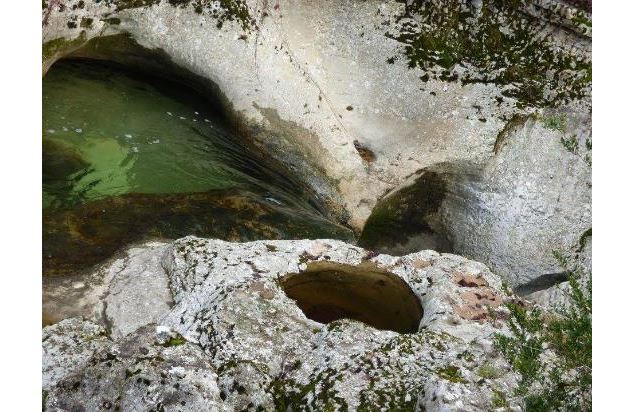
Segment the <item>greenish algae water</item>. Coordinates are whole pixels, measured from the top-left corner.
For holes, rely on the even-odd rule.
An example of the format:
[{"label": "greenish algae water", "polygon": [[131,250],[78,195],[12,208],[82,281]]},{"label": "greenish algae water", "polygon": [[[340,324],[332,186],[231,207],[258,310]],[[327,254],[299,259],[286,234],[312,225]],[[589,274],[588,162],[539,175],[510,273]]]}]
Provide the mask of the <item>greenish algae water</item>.
[{"label": "greenish algae water", "polygon": [[44,271],[46,275],[69,274],[103,261],[125,245],[150,238],[172,239],[192,234],[235,241],[288,238],[335,238],[353,240],[352,231],[324,218],[314,199],[291,178],[267,163],[266,158],[247,147],[231,134],[210,103],[191,90],[177,84],[124,71],[120,68],[86,61],[63,61],[55,64],[43,80],[43,243]]}]

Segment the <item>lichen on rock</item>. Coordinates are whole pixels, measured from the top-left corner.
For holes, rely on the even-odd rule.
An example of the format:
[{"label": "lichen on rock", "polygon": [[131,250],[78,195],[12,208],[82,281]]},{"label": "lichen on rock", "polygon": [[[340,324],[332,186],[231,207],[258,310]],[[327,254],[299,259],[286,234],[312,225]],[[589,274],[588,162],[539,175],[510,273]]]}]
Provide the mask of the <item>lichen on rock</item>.
[{"label": "lichen on rock", "polygon": [[[497,312],[501,307],[464,298],[465,292],[477,289],[502,299],[500,281],[485,266],[454,255],[425,251],[401,257],[374,254],[343,242],[331,240],[265,241],[238,243],[189,237],[171,243],[161,257],[164,270],[154,269],[168,281],[175,305],[159,317],[122,336],[106,336],[100,326],[74,318],[45,328],[44,347],[73,338],[83,330],[96,329],[98,338],[93,344],[59,345],[43,354],[48,376],[46,410],[80,407],[93,410],[106,404],[125,411],[133,407],[164,408],[177,404],[183,410],[211,409],[322,410],[347,408],[357,410],[427,408],[431,409],[487,410],[494,389],[514,386],[515,376],[504,369],[484,383],[475,369],[487,359],[495,363],[488,335],[499,328],[491,319],[463,317],[456,307],[464,304],[481,305]],[[285,293],[284,277],[305,272],[305,277],[322,276],[323,268],[350,267],[361,280],[371,267],[375,270],[374,280],[389,273],[406,287],[421,304],[420,321],[416,330],[405,333],[379,329],[345,317],[322,324],[307,317],[294,299]],[[360,294],[356,311],[372,313],[379,305],[390,311],[394,303],[378,301]],[[386,284],[373,283],[379,295]]]}]

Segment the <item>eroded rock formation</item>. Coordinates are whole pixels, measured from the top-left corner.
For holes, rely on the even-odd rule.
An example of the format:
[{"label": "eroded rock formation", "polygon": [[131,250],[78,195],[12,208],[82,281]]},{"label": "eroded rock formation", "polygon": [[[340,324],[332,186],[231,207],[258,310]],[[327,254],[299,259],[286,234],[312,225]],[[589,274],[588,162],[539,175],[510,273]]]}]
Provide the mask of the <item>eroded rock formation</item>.
[{"label": "eroded rock formation", "polygon": [[[72,318],[44,328],[43,337],[45,403],[47,410],[110,409],[251,410],[326,409],[346,406],[350,409],[409,408],[424,407],[430,410],[488,410],[494,390],[509,392],[517,379],[492,348],[491,333],[505,330],[487,311],[505,315],[500,279],[483,265],[455,255],[424,251],[400,257],[381,255],[335,240],[230,242],[187,237],[168,245],[155,243],[132,249],[128,256],[104,266],[102,273],[111,275],[102,287],[106,291],[98,301],[107,308],[84,319]],[[298,291],[298,284],[329,281],[324,287]],[[155,277],[155,282],[141,281],[140,269]],[[482,374],[483,365],[497,373]],[[338,299],[348,292],[352,300]],[[323,323],[310,319],[322,316]]]},{"label": "eroded rock formation", "polygon": [[[196,83],[220,100],[248,138],[298,173],[330,206],[335,215],[376,242],[366,246],[399,254],[417,250],[421,246],[453,251],[488,264],[514,287],[558,269],[551,250],[566,250],[575,246],[575,240],[590,227],[591,95],[591,15],[586,11],[556,0],[490,1],[359,1],[322,2],[234,0],[228,1],[139,1],[109,0],[99,1],[45,1],[43,13],[43,72],[57,59],[68,56],[113,60]],[[396,239],[394,231],[387,246],[365,224],[368,218],[379,226],[397,222],[402,216],[386,206],[402,191],[415,194],[403,205],[416,224]],[[418,187],[431,172],[441,177],[443,192],[427,197],[438,187]]]}]

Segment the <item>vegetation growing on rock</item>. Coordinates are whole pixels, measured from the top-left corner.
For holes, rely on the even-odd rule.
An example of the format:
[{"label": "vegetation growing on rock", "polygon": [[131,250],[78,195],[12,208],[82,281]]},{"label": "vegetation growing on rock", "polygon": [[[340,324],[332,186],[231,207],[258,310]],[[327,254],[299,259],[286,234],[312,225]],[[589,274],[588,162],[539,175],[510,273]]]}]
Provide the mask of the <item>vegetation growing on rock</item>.
[{"label": "vegetation growing on rock", "polygon": [[42,45],[42,57],[43,63],[53,58],[56,54],[60,54],[60,55],[68,53],[69,51],[78,47],[82,45],[86,40],[86,36],[83,30],[78,37],[74,39],[58,38],[47,42]]},{"label": "vegetation growing on rock", "polygon": [[[191,6],[197,14],[201,14],[206,13],[217,20],[217,27],[221,28],[226,21],[237,21],[244,30],[248,30],[256,24],[251,16],[245,0],[220,0],[216,1],[196,0],[168,0],[171,6],[183,8]],[[114,4],[117,11],[150,6],[159,3],[161,0],[106,0],[107,5]]]},{"label": "vegetation growing on rock", "polygon": [[405,12],[398,20],[398,30],[387,35],[406,45],[404,50],[410,67],[423,69],[427,73],[420,78],[424,81],[433,78],[445,81],[458,81],[462,84],[477,83],[491,83],[500,85],[504,96],[516,99],[519,107],[533,107],[556,106],[590,94],[591,79],[591,61],[577,54],[575,50],[558,47],[546,33],[542,32],[545,22],[527,11],[532,2],[527,0],[508,1],[484,0],[481,5],[463,0],[435,1],[417,1],[405,8]]},{"label": "vegetation growing on rock", "polygon": [[[567,269],[567,260],[559,253],[553,254],[567,272],[570,286],[569,301],[557,309],[555,313],[545,312],[536,306],[527,307],[518,302],[513,301],[506,303],[511,315],[508,321],[511,336],[496,334],[496,346],[521,378],[513,394],[522,397],[526,411],[564,410],[591,410],[592,358],[592,305],[591,274],[586,274],[578,267]],[[502,403],[498,396],[492,403],[496,404]]]}]

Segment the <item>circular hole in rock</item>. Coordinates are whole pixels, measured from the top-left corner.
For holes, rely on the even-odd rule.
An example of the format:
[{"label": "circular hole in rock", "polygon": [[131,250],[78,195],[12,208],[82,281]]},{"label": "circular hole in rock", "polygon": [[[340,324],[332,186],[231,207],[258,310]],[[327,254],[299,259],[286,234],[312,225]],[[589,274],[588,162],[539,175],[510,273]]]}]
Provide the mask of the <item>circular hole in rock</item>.
[{"label": "circular hole in rock", "polygon": [[395,331],[401,333],[416,333],[423,313],[419,299],[401,277],[368,264],[356,266],[323,262],[311,262],[305,271],[287,275],[281,279],[280,284],[287,296],[294,300],[308,318],[321,323],[327,323],[346,318],[360,321],[378,329]]}]

